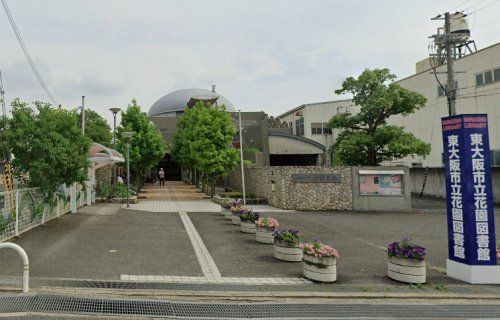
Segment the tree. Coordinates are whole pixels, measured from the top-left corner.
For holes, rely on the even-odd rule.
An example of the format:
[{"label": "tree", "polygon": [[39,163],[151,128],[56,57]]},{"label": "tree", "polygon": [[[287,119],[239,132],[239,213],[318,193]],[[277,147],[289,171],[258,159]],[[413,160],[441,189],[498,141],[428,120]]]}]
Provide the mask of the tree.
[{"label": "tree", "polygon": [[180,117],[178,125],[178,131],[174,139],[174,144],[173,153],[178,162],[187,169],[197,169],[202,175],[204,179],[204,189],[208,181],[212,181],[212,196],[215,178],[226,174],[228,170],[236,167],[238,159],[238,151],[232,147],[231,143],[237,131],[230,116],[226,110],[225,106],[215,106],[201,102],[197,102],[194,107],[186,110],[184,114]]},{"label": "tree", "polygon": [[141,181],[141,179],[148,170],[152,169],[164,156],[166,151],[166,147],[161,133],[154,123],[148,119],[146,113],[142,112],[140,107],[135,99],[129,104],[125,112],[122,113],[121,126],[117,129],[118,133],[117,148],[124,156],[126,153],[126,142],[121,136],[123,132],[130,131],[135,132],[130,141],[130,170],[134,177],[138,188]]},{"label": "tree", "polygon": [[[109,147],[111,144],[113,136],[109,125],[106,120],[102,117],[96,112],[90,109],[85,109],[85,135],[92,141]],[[78,123],[79,127],[81,127],[81,114],[75,111],[80,119]]]},{"label": "tree", "polygon": [[399,158],[417,155],[426,156],[430,153],[431,145],[416,138],[413,134],[405,132],[403,127],[387,124],[388,117],[395,115],[408,115],[423,107],[426,102],[426,98],[420,94],[404,88],[394,82],[395,76],[387,69],[376,69],[372,70],[366,69],[357,79],[350,77],[343,82],[342,88],[335,91],[336,94],[352,93],[355,106],[360,107],[359,112],[355,114],[347,113],[341,113],[334,116],[329,122],[329,127],[342,130],[334,144],[335,159],[343,165],[368,165],[375,166],[388,159]]},{"label": "tree", "polygon": [[2,124],[4,129],[0,142],[2,153],[13,155],[11,162],[15,176],[27,187],[39,187],[46,203],[50,203],[54,198],[55,193],[62,184],[68,186],[76,182],[83,184],[87,179],[89,139],[83,135],[78,123],[78,116],[72,111],[53,107],[48,103],[34,102],[34,108],[16,98],[12,103],[12,118],[3,117]]}]

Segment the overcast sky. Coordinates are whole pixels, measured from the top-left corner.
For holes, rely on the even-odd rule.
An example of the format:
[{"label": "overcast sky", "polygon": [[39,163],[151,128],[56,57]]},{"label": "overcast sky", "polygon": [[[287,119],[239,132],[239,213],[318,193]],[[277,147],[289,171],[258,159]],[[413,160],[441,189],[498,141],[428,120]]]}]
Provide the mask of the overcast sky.
[{"label": "overcast sky", "polygon": [[[172,91],[185,88],[211,88],[212,84],[238,108],[248,111],[263,110],[274,116],[301,104],[337,99],[334,92],[345,77],[359,74],[363,69],[389,67],[400,79],[414,73],[415,62],[427,57],[429,37],[442,22],[430,21],[430,17],[458,7],[474,13],[469,18],[472,35],[479,49],[500,41],[500,0],[411,1],[361,1],[263,0],[257,1],[229,0],[193,1],[147,0],[141,1],[115,0],[6,0],[18,27],[47,85],[58,102],[68,108],[80,105],[81,96],[86,95],[86,105],[111,120],[109,106],[124,107],[135,97],[145,112],[158,99]],[[0,64],[8,104],[15,96],[27,101],[49,100],[37,82],[18,44],[4,11],[0,9]]]}]

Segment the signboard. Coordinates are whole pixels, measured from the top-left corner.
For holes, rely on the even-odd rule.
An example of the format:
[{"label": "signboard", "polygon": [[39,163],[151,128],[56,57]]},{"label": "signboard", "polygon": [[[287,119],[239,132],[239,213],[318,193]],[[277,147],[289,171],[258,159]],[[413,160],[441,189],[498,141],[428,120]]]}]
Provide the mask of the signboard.
[{"label": "signboard", "polygon": [[403,195],[402,186],[403,174],[379,174],[375,173],[371,174],[363,174],[359,173],[359,185],[360,195],[378,195],[399,196]]},{"label": "signboard", "polygon": [[340,183],[341,181],[341,176],[338,174],[292,174],[291,176],[292,182],[301,183]]},{"label": "signboard", "polygon": [[469,114],[442,118],[443,143],[447,202],[448,232],[449,259],[458,262],[470,265],[496,265],[496,257],[493,202],[492,195],[490,164],[490,155],[487,114]]}]

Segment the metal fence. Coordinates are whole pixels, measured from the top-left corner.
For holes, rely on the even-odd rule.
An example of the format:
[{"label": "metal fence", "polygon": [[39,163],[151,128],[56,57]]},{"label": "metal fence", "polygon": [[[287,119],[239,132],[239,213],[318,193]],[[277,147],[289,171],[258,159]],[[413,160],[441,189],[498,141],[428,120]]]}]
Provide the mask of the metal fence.
[{"label": "metal fence", "polygon": [[[21,234],[48,221],[70,212],[70,187],[61,186],[56,195],[57,202],[54,206],[44,203],[43,196],[38,188],[20,189],[13,190],[10,195],[6,192],[0,192],[0,242],[4,241]],[[77,185],[76,202],[78,208],[85,204],[86,193],[83,189],[81,185]],[[14,201],[9,201],[9,197],[14,198]]]}]

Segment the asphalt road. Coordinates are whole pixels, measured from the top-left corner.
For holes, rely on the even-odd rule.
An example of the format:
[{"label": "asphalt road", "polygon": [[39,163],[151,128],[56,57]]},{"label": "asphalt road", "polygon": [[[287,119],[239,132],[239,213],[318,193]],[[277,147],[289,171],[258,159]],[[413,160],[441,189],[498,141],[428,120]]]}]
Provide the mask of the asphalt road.
[{"label": "asphalt road", "polygon": [[[21,238],[13,241],[25,249],[30,259],[30,275],[36,277],[49,277],[91,279],[119,279],[121,274],[176,275],[198,276],[202,275],[190,242],[177,213],[156,213],[131,211],[109,206],[98,205],[91,207],[84,207],[76,214],[70,214],[49,222],[45,225],[31,230],[21,235]],[[0,275],[20,275],[22,264],[16,253],[10,250],[0,250]]]},{"label": "asphalt road", "polygon": [[[22,246],[29,254],[31,276],[45,278],[66,278],[118,280],[121,274],[137,275],[202,276],[193,248],[178,214],[132,211],[103,205],[83,208],[78,214],[64,216],[23,234],[21,238],[14,241]],[[407,236],[427,248],[428,280],[430,285],[456,286],[458,291],[500,293],[499,286],[470,286],[445,276],[443,272],[447,255],[446,217],[445,213],[326,213],[281,213],[264,213],[278,219],[282,226],[300,229],[305,242],[316,238],[337,248],[341,256],[338,267],[338,280],[336,284],[326,286],[314,285],[304,290],[330,290],[344,286],[358,286],[359,290],[369,290],[369,286],[405,286],[386,278],[386,245]],[[273,246],[256,243],[253,235],[244,234],[218,213],[188,213],[191,219],[223,277],[300,277],[302,268],[301,263],[289,263],[273,259]],[[1,250],[0,255],[0,276],[19,276],[21,272],[21,261],[13,251]],[[500,218],[497,213],[496,225],[498,238],[500,227]]]}]

